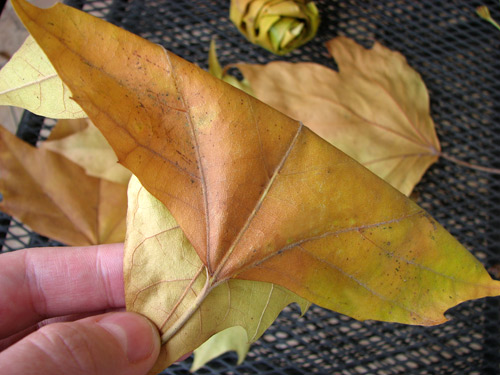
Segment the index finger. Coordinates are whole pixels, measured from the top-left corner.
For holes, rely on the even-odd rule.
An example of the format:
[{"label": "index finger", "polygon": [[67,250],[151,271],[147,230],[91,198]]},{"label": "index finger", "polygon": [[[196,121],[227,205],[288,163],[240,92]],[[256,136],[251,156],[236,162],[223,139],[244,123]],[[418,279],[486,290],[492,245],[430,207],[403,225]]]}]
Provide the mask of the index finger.
[{"label": "index finger", "polygon": [[89,247],[72,247],[27,249],[0,255],[0,338],[9,336],[44,319],[51,317],[123,307],[125,303],[123,280],[123,244],[114,244]]}]

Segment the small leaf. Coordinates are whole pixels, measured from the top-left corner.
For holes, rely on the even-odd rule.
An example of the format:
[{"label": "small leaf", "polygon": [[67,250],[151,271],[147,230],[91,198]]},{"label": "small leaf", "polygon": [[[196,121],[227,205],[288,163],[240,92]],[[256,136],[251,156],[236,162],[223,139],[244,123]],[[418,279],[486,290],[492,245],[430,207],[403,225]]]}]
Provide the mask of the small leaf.
[{"label": "small leaf", "polygon": [[130,178],[131,172],[118,163],[118,160],[113,150],[100,131],[87,119],[80,119],[78,120],[60,120],[54,129],[57,133],[59,127],[67,127],[67,122],[85,122],[85,128],[61,138],[57,139],[49,139],[41,144],[41,148],[47,149],[60,154],[84,168],[88,175],[108,180],[114,182],[126,185]]},{"label": "small leaf", "polygon": [[31,36],[29,36],[24,43],[0,72],[0,105],[8,105],[20,107],[42,116],[53,118],[82,118],[87,116],[80,107],[71,97],[71,92],[58,76],[49,60]]},{"label": "small leaf", "polygon": [[191,369],[191,372],[195,372],[210,361],[227,352],[232,351],[236,351],[238,358],[237,365],[241,364],[244,360],[250,347],[245,329],[239,326],[233,326],[222,331],[214,335],[197,349],[194,352],[194,358]]},{"label": "small leaf", "polygon": [[293,118],[300,120],[322,137],[355,159],[403,193],[409,195],[429,166],[437,160],[440,153],[440,147],[430,113],[427,90],[419,74],[409,66],[403,56],[376,43],[369,51],[346,37],[338,37],[326,43],[330,52],[337,62],[340,73],[321,65],[312,63],[301,63],[275,62],[265,65],[236,64],[248,81],[256,97]]},{"label": "small leaf", "polygon": [[304,313],[310,304],[305,300],[279,286],[267,283],[241,280],[229,280],[210,286],[206,277],[206,268],[174,219],[165,206],[145,190],[133,176],[128,187],[129,205],[124,260],[124,270],[126,301],[127,310],[137,312],[149,317],[161,330],[165,343],[154,371],[160,371],[174,362],[183,355],[197,348],[213,335],[230,327],[241,326],[246,332],[246,343],[250,344],[259,338],[268,327],[274,321],[281,310],[290,303],[297,302]]},{"label": "small leaf", "polygon": [[126,186],[87,176],[83,169],[60,155],[47,150],[34,148],[13,135],[0,126],[0,191],[3,197],[0,207],[2,211],[17,218],[40,234],[67,244],[77,246],[106,243],[123,242],[125,235],[126,195]]},{"label": "small leaf", "polygon": [[220,79],[224,78],[223,77],[223,72],[217,56],[216,48],[216,43],[215,39],[212,39],[210,44],[209,53],[209,57],[208,61],[209,67],[209,72],[214,76]]},{"label": "small leaf", "polygon": [[225,72],[227,71],[222,69],[217,56],[215,39],[212,39],[210,46],[209,53],[209,71],[213,76],[218,78],[245,92],[250,95],[253,95],[252,89],[250,87],[249,82],[245,79],[239,80],[235,77]]}]

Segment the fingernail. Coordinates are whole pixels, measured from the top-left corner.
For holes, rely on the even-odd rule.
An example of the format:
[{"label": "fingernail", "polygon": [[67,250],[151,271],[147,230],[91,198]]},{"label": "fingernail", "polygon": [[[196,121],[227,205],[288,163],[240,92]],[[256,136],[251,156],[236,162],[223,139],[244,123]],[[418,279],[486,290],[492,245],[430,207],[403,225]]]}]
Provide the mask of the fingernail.
[{"label": "fingernail", "polygon": [[157,341],[159,342],[157,329],[145,318],[137,314],[128,312],[112,313],[106,316],[97,323],[99,324],[116,338],[125,352],[130,363],[134,363],[142,361],[148,358],[153,354]]}]

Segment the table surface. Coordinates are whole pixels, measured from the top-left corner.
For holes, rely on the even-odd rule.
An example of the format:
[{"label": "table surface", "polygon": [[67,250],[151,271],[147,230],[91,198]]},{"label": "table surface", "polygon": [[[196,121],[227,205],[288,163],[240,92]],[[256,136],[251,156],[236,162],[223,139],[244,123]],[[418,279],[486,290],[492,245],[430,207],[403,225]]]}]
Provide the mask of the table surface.
[{"label": "table surface", "polygon": [[[475,15],[475,7],[485,4],[500,21],[500,3],[496,1],[327,1],[316,1],[322,20],[318,34],[314,40],[286,57],[279,57],[245,41],[228,19],[229,2],[211,0],[171,1],[108,0],[92,1],[77,0],[68,3],[125,28],[163,46],[188,60],[206,68],[209,44],[212,37],[217,36],[219,56],[222,65],[237,62],[264,63],[277,60],[297,61],[311,61],[335,68],[335,62],[327,56],[324,42],[338,35],[347,36],[369,47],[375,40],[405,55],[410,65],[421,74],[430,94],[431,110],[443,151],[465,162],[496,168],[500,168],[500,31]],[[437,327],[426,328],[376,322],[359,322],[315,306],[302,318],[295,306],[288,307],[261,339],[253,345],[246,361],[236,367],[236,354],[229,353],[209,363],[199,374],[500,374],[500,298],[490,298],[465,303],[449,311],[450,322]],[[469,169],[442,159],[431,167],[415,190],[414,198],[481,260],[493,274],[500,266],[500,176]],[[56,243],[31,231],[16,220],[0,212],[0,248],[2,252]],[[55,121],[25,112],[17,136],[33,144],[45,136]],[[188,374],[191,359],[165,370],[165,374]]]}]

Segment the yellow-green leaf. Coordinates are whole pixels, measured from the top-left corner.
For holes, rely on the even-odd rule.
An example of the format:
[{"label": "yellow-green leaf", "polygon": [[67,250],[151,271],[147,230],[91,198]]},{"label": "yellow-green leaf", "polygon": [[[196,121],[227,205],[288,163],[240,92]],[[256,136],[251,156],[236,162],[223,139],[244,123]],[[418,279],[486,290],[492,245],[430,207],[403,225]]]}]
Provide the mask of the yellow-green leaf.
[{"label": "yellow-green leaf", "polygon": [[125,243],[124,268],[126,303],[127,309],[148,316],[161,330],[165,342],[154,371],[160,371],[185,354],[197,348],[213,335],[230,327],[237,326],[243,327],[247,335],[247,344],[257,340],[274,320],[282,309],[290,303],[297,302],[305,313],[310,303],[280,286],[267,283],[241,280],[227,280],[213,285],[209,284],[207,269],[166,207],[144,189],[136,178],[132,177],[129,186],[129,205],[127,221],[127,238]]},{"label": "yellow-green leaf", "polygon": [[213,38],[210,45],[208,62],[209,64],[209,72],[214,76],[220,79],[245,92],[250,95],[254,95],[248,81],[244,79],[240,81],[235,77],[231,75],[226,73],[226,69],[223,70],[220,64],[217,56],[216,47],[216,43]]},{"label": "yellow-green leaf", "polygon": [[81,108],[71,97],[71,92],[58,76],[51,63],[32,37],[30,35],[24,43],[0,72],[0,105],[8,105],[20,107],[42,116],[53,118],[82,118],[87,116]]},{"label": "yellow-green leaf", "polygon": [[209,67],[209,72],[214,76],[220,79],[224,78],[223,77],[223,71],[218,59],[216,49],[216,43],[215,39],[212,39],[210,44],[209,53],[209,57],[208,61]]}]

